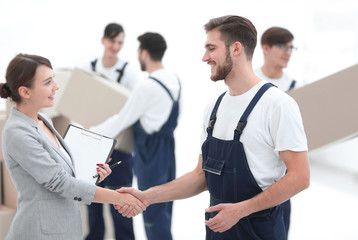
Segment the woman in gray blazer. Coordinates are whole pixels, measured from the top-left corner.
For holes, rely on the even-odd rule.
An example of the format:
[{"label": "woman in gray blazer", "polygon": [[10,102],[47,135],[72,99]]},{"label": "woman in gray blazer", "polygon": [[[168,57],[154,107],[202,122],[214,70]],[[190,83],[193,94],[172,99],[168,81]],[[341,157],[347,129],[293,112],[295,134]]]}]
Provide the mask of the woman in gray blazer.
[{"label": "woman in gray blazer", "polygon": [[[76,174],[71,153],[60,135],[54,128],[50,120],[38,111],[42,108],[53,106],[55,93],[58,87],[54,79],[54,75],[50,61],[45,58],[35,55],[19,54],[10,62],[6,72],[6,84],[0,84],[0,97],[5,98],[9,97],[17,104],[12,109],[3,131],[2,148],[6,164],[18,193],[17,211],[10,228],[6,240],[79,240],[83,238],[81,217],[80,213],[79,202],[85,203],[98,202],[123,205],[130,204],[135,215],[145,210],[145,206],[137,199],[128,194],[118,193],[113,190],[101,188],[75,178]],[[107,164],[97,168],[101,181],[111,172]]]}]

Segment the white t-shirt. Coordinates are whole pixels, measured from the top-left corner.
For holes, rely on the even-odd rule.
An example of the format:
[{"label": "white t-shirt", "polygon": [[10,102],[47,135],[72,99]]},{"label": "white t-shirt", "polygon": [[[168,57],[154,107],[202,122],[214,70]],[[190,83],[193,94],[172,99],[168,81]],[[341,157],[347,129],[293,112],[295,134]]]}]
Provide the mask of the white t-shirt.
[{"label": "white t-shirt", "polygon": [[[103,75],[108,79],[114,82],[118,82],[117,81],[119,74],[117,70],[121,70],[126,62],[121,59],[118,59],[118,60],[113,67],[108,68],[104,68],[102,58],[98,58],[96,64],[95,68],[96,72]],[[139,80],[141,80],[142,76],[139,71],[139,69],[137,70],[134,66],[129,63],[128,63],[124,70],[123,75],[120,82],[121,85],[132,91]],[[92,67],[91,63],[92,61],[88,62],[83,68],[86,70],[88,70],[92,71]]]},{"label": "white t-shirt", "polygon": [[[246,126],[241,136],[240,140],[243,144],[248,163],[255,179],[259,186],[264,190],[266,189],[285,174],[286,168],[284,163],[279,155],[279,151],[289,150],[298,152],[303,151],[307,151],[307,142],[298,105],[290,96],[275,87],[271,87],[264,94],[258,102],[248,118]],[[265,81],[261,81],[244,94],[236,96],[231,96],[227,91],[221,102],[217,112],[217,117],[212,136],[224,140],[232,140],[234,136],[234,131],[244,111],[254,96],[263,84],[268,83]],[[206,131],[212,110],[215,104],[216,100],[207,107],[205,112],[202,133],[202,144],[208,136]]]},{"label": "white t-shirt", "polygon": [[[267,77],[263,72],[261,67],[256,69],[255,68],[255,73],[260,79],[265,80],[272,83],[273,84],[283,91],[288,91],[294,79],[287,74],[287,73],[283,71],[281,78],[275,79]],[[293,88],[297,88],[301,86],[301,85],[296,79],[295,87]]]},{"label": "white t-shirt", "polygon": [[[100,124],[91,128],[92,131],[111,137],[116,137],[119,133],[139,120],[143,128],[147,134],[151,134],[160,130],[161,128],[168,119],[172,109],[173,102],[166,90],[158,83],[152,79],[149,78],[138,82],[138,83],[132,92],[125,105],[121,111]],[[177,100],[179,95],[179,80],[176,75],[164,69],[159,69],[149,75],[159,80],[168,88],[175,100]]]}]

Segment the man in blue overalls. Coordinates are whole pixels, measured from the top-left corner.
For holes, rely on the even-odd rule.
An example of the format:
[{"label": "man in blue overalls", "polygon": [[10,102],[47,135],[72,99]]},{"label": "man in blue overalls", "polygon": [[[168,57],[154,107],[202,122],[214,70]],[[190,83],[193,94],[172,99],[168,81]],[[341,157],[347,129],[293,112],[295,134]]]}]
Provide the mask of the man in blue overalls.
[{"label": "man in blue overalls", "polygon": [[[143,192],[130,188],[122,188],[121,191],[130,193],[142,200],[145,205],[193,196],[207,189],[210,193],[210,206],[206,211],[206,239],[260,239],[279,240],[287,238],[283,215],[280,204],[308,187],[310,175],[307,153],[307,144],[299,109],[295,101],[285,93],[274,87],[269,83],[258,78],[253,72],[251,62],[257,39],[256,29],[248,19],[237,16],[224,16],[209,21],[205,26],[207,37],[203,61],[208,63],[211,67],[211,77],[213,81],[223,80],[230,89],[209,105],[205,114],[204,129],[202,136],[202,149],[197,167],[191,172],[169,183],[149,189]],[[125,208],[115,207],[125,216],[131,216],[131,212]]]},{"label": "man in blue overalls", "polygon": [[[175,179],[175,152],[174,131],[177,125],[177,121],[179,113],[179,103],[181,88],[179,80],[175,74],[165,69],[161,61],[166,50],[167,45],[164,39],[160,34],[148,32],[138,37],[140,43],[138,51],[138,58],[142,70],[149,73],[148,78],[138,82],[131,94],[125,105],[121,111],[100,125],[91,128],[92,131],[100,133],[107,136],[114,137],[118,135],[121,131],[134,124],[134,133],[135,145],[133,161],[134,163],[134,172],[137,177],[139,189],[144,190],[157,185],[163,184]],[[168,240],[172,239],[171,228],[172,202],[155,204],[149,207],[145,213],[143,213],[145,230],[149,240],[159,240],[163,239]]]},{"label": "man in blue overalls", "polygon": [[[271,27],[264,32],[261,37],[261,45],[264,55],[264,62],[263,66],[258,68],[254,70],[255,74],[262,79],[272,83],[278,88],[286,92],[290,91],[295,88],[300,87],[301,84],[298,84],[296,80],[294,79],[283,69],[288,67],[287,66],[293,52],[298,49],[293,45],[294,35],[288,30],[284,28],[278,27]],[[291,206],[290,199],[284,203],[280,205],[284,213],[285,224],[285,228],[289,230],[291,210]]]},{"label": "man in blue overalls", "polygon": [[[105,28],[103,36],[101,40],[104,47],[103,57],[94,59],[84,66],[84,69],[91,70],[100,74],[108,80],[112,82],[116,82],[133,92],[136,82],[140,80],[138,72],[132,65],[118,56],[123,46],[125,36],[122,25],[115,23],[110,23]],[[121,161],[121,165],[113,170],[111,175],[99,184],[99,186],[111,189],[117,189],[123,186],[132,186],[133,172],[133,161],[132,154],[115,148],[111,156],[112,159],[111,164]],[[105,223],[102,203],[93,203],[88,206],[88,216],[89,232],[85,240],[103,240],[105,236]],[[116,240],[133,240],[135,239],[132,219],[125,218],[119,215],[111,205],[110,208],[111,215],[113,222],[113,226]]]}]

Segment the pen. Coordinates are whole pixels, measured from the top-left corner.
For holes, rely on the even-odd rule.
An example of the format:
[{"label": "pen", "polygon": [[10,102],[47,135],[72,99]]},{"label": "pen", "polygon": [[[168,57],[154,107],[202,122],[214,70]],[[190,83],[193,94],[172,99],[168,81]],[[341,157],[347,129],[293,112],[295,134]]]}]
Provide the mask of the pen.
[{"label": "pen", "polygon": [[[118,166],[121,162],[122,161],[119,161],[115,163],[109,166],[109,167],[111,170]],[[99,177],[99,176],[97,173],[94,177],[93,175],[93,178]]]}]

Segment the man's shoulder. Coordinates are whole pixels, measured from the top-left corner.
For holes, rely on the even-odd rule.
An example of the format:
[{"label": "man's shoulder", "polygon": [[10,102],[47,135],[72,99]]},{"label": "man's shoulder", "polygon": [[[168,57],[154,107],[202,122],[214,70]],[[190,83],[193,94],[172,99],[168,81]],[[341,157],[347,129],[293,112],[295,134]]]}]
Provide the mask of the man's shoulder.
[{"label": "man's shoulder", "polygon": [[156,78],[165,80],[166,79],[176,79],[178,78],[177,74],[176,74],[172,71],[169,70],[165,68],[164,68],[157,70],[150,74],[150,76]]}]

